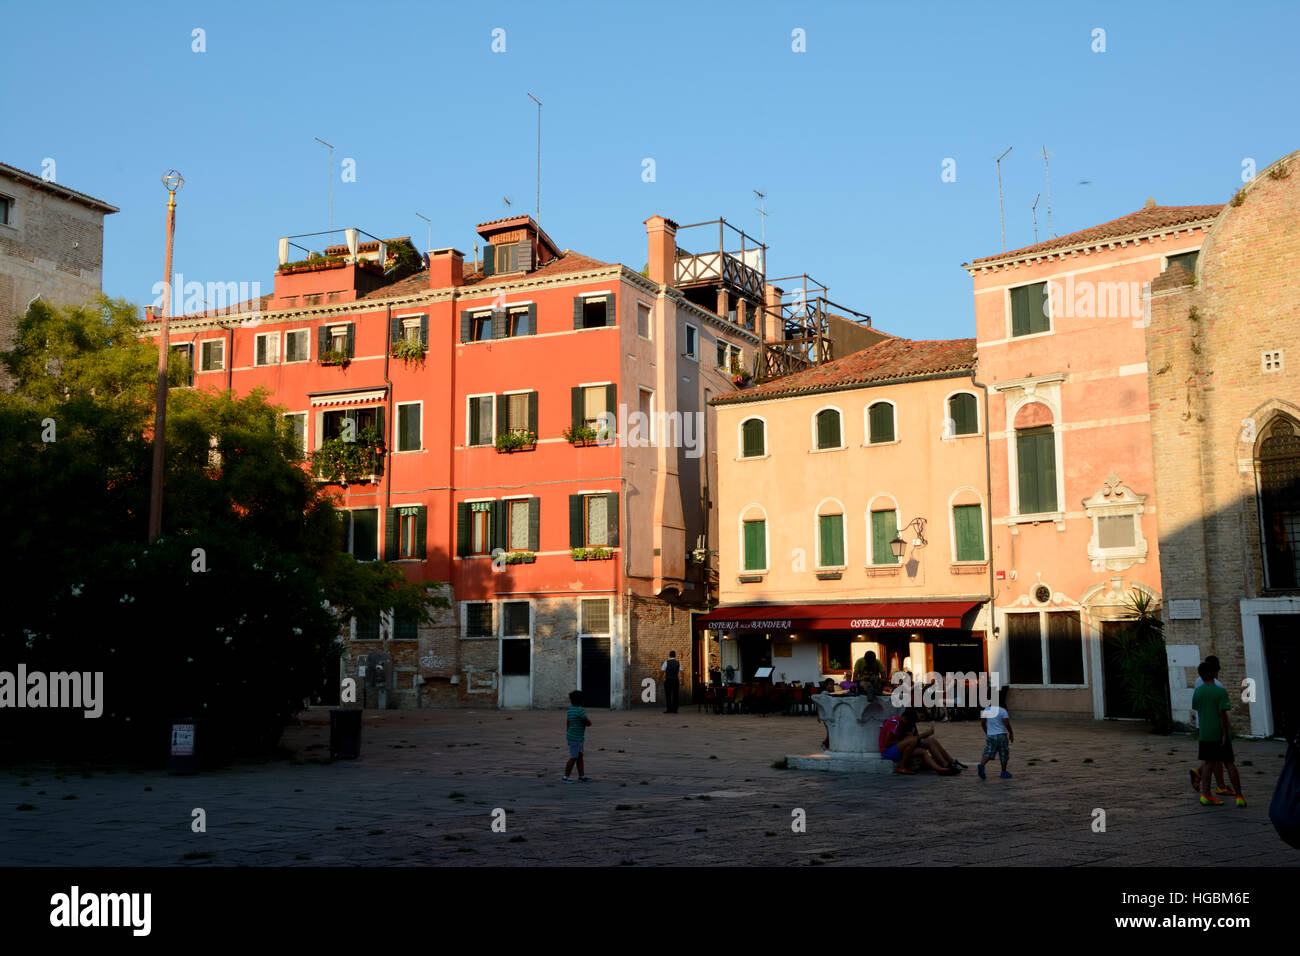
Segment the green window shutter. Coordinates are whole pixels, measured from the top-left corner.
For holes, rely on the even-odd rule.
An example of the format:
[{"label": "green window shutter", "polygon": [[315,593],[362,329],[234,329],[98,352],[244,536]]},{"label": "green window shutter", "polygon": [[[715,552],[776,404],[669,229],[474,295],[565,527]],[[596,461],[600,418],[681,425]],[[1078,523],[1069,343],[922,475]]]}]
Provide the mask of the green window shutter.
[{"label": "green window shutter", "polygon": [[528,535],[528,549],[535,552],[540,550],[540,498],[534,497],[529,500]]},{"label": "green window shutter", "polygon": [[385,411],[384,406],[379,406],[375,408],[375,428],[380,441],[386,445],[388,444],[386,438],[387,434],[386,430]]},{"label": "green window shutter", "polygon": [[1039,494],[1039,482],[1036,435],[1031,430],[1020,430],[1016,436],[1019,513],[1024,514],[1038,513],[1043,510],[1040,505]]},{"label": "green window shutter", "polygon": [[605,304],[606,308],[605,322],[606,326],[613,326],[617,325],[616,295],[611,293],[606,296],[606,300]]},{"label": "green window shutter", "polygon": [[324,355],[330,350],[330,336],[328,327],[323,325],[318,328],[318,352],[317,356],[318,360],[323,359]]},{"label": "green window shutter", "polygon": [[1029,286],[1010,289],[1010,296],[1012,323],[1012,336],[1020,336],[1030,333],[1029,299],[1028,294]]},{"label": "green window shutter", "polygon": [[583,389],[580,387],[571,387],[571,427],[576,430],[583,424],[584,418]]},{"label": "green window shutter", "polygon": [[401,339],[403,331],[402,326],[402,319],[393,316],[390,321],[389,343],[390,347]]},{"label": "green window shutter", "polygon": [[898,534],[896,515],[894,510],[872,512],[871,516],[872,532],[872,563],[880,565],[889,564],[897,564],[899,560],[892,553],[890,543]]},{"label": "green window shutter", "polygon": [[350,512],[353,536],[353,555],[357,560],[366,561],[378,560],[378,509],[360,509]]},{"label": "green window shutter", "polygon": [[535,435],[538,435],[539,404],[539,393],[535,391],[528,394],[528,430]]},{"label": "green window shutter", "polygon": [[346,355],[350,358],[355,357],[355,323],[349,323],[346,328],[346,342],[345,349]]},{"label": "green window shutter", "polygon": [[764,422],[759,419],[749,419],[742,426],[742,457],[757,457],[765,454],[765,445]]},{"label": "green window shutter", "polygon": [[894,419],[894,407],[887,402],[879,402],[872,405],[869,410],[869,426],[870,432],[869,443],[893,442],[895,438]]},{"label": "green window shutter", "polygon": [[528,330],[527,334],[532,335],[537,334],[537,304],[534,302],[529,304],[527,308],[528,314]]},{"label": "green window shutter", "polygon": [[573,329],[578,330],[583,328],[583,311],[584,301],[580,296],[573,299]]},{"label": "green window shutter", "polygon": [[499,310],[495,309],[492,311],[491,326],[492,331],[491,336],[494,339],[502,339],[507,337],[507,312],[503,309]]},{"label": "green window shutter", "polygon": [[844,566],[843,525],[843,515],[824,515],[819,517],[820,545],[820,565],[824,567]]},{"label": "green window shutter", "polygon": [[744,522],[744,570],[754,570],[767,570],[765,532],[767,523],[763,520],[753,520]]},{"label": "green window shutter", "polygon": [[428,315],[422,315],[420,319],[420,329],[421,343],[423,347],[427,348],[429,343]]},{"label": "green window shutter", "polygon": [[1038,283],[1028,288],[1030,328],[1032,332],[1044,332],[1050,330],[1050,305],[1048,299],[1048,291],[1046,283]]},{"label": "green window shutter", "polygon": [[398,555],[398,530],[397,509],[389,507],[385,511],[384,544],[384,560],[389,561],[397,560]]},{"label": "green window shutter", "polygon": [[488,549],[489,553],[497,548],[509,550],[509,542],[507,528],[508,502],[494,500],[489,503],[489,523],[491,538]]},{"label": "green window shutter", "polygon": [[958,435],[976,434],[978,430],[978,423],[976,397],[965,392],[950,397],[949,402],[949,417],[953,423],[953,434]]},{"label": "green window shutter", "polygon": [[471,525],[470,504],[466,502],[459,502],[457,506],[457,555],[463,557],[469,555],[471,543]]},{"label": "green window shutter", "polygon": [[619,496],[617,492],[610,492],[605,495],[607,503],[607,546],[612,547],[619,547]]},{"label": "green window shutter", "polygon": [[584,526],[584,495],[569,495],[569,526],[570,548],[583,548],[585,543]]},{"label": "green window shutter", "polygon": [[490,243],[484,247],[484,254],[482,268],[482,273],[484,277],[489,277],[495,274],[495,248]]},{"label": "green window shutter", "polygon": [[462,310],[460,318],[460,340],[462,343],[471,341],[472,328],[471,313],[469,310]]},{"label": "green window shutter", "polygon": [[1038,466],[1040,477],[1039,493],[1045,511],[1053,512],[1057,510],[1058,504],[1056,494],[1056,468],[1053,430],[1050,426],[1037,438]]},{"label": "green window shutter", "polygon": [[515,244],[514,263],[516,271],[531,271],[533,267],[532,245],[530,240],[525,239]]},{"label": "green window shutter", "polygon": [[414,552],[416,558],[423,559],[427,558],[427,506],[419,506],[416,510]]},{"label": "green window shutter", "polygon": [[605,386],[606,393],[605,410],[613,415],[615,424],[617,424],[617,387],[614,383]]},{"label": "green window shutter", "polygon": [[818,445],[819,449],[840,447],[840,417],[838,412],[832,409],[827,409],[818,413],[816,425]]},{"label": "green window shutter", "polygon": [[508,432],[509,428],[509,405],[508,396],[503,394],[495,395],[496,410],[495,421],[496,419],[495,437],[500,437]]},{"label": "green window shutter", "polygon": [[956,541],[956,561],[976,561],[984,559],[983,532],[983,523],[981,517],[981,507],[977,505],[954,506],[954,529]]}]

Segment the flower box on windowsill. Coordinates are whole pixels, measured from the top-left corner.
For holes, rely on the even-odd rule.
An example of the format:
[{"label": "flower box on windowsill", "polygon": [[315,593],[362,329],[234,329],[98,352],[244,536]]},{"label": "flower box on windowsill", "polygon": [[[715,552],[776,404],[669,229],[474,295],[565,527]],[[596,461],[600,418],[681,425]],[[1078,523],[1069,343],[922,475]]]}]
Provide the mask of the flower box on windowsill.
[{"label": "flower box on windowsill", "polygon": [[335,350],[330,350],[320,355],[319,364],[323,366],[347,366],[351,360],[349,356],[343,352]]},{"label": "flower box on windowsill", "polygon": [[879,576],[895,576],[901,574],[901,565],[886,565],[884,566],[866,566],[865,571],[866,575],[870,577]]},{"label": "flower box on windowsill", "polygon": [[531,564],[536,562],[536,553],[529,551],[515,551],[507,554],[505,560],[505,565]]},{"label": "flower box on windowsill", "polygon": [[520,451],[531,451],[536,449],[536,434],[532,432],[515,432],[502,434],[497,436],[494,443],[497,453],[508,454]]},{"label": "flower box on windowsill", "polygon": [[609,560],[613,557],[613,549],[603,548],[571,548],[571,555],[574,560],[580,561]]},{"label": "flower box on windowsill", "polygon": [[762,583],[765,577],[763,574],[749,574],[747,575],[739,575],[737,579],[740,584]]},{"label": "flower box on windowsill", "polygon": [[843,576],[843,572],[840,570],[828,570],[826,571],[820,571],[816,572],[816,577],[820,580],[840,580]]}]

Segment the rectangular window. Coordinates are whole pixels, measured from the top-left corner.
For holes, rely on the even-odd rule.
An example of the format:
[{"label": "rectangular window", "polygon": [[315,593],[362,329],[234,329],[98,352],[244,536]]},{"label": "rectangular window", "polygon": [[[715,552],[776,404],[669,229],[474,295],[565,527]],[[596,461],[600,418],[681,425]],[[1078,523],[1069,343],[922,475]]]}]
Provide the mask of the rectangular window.
[{"label": "rectangular window", "polygon": [[1039,613],[1023,614],[1007,614],[1006,621],[1010,682],[1016,684],[1043,684],[1043,660]]},{"label": "rectangular window", "polygon": [[491,547],[491,519],[492,511],[491,502],[475,502],[470,505],[470,555],[487,555]]},{"label": "rectangular window", "polygon": [[347,355],[351,357],[348,346],[349,342],[349,327],[345,325],[343,326],[334,326],[329,329],[329,346],[330,350]]},{"label": "rectangular window", "polygon": [[466,604],[466,637],[489,637],[494,636],[493,621],[493,608],[490,602],[472,602]]},{"label": "rectangular window", "polygon": [[422,407],[420,403],[404,403],[396,406],[397,416],[397,423],[396,450],[400,452],[411,451],[417,451],[422,448],[421,419]]},{"label": "rectangular window", "polygon": [[871,406],[868,413],[869,423],[869,443],[888,443],[895,441],[894,414],[894,406],[886,402],[877,402]]},{"label": "rectangular window", "polygon": [[263,333],[255,336],[255,366],[262,366],[278,363],[278,357],[279,337],[278,333]]},{"label": "rectangular window", "polygon": [[727,343],[720,341],[716,343],[717,359],[717,368],[724,370],[729,369],[729,357],[730,349]]},{"label": "rectangular window", "polygon": [[309,361],[309,330],[305,329],[286,331],[285,338],[285,359],[286,363]]},{"label": "rectangular window", "polygon": [[7,197],[0,197],[0,224],[10,225],[11,220],[11,212],[13,201]]},{"label": "rectangular window", "polygon": [[1013,337],[1049,331],[1051,327],[1050,323],[1047,284],[1042,282],[1010,289],[1010,295]]},{"label": "rectangular window", "polygon": [[1102,517],[1097,518],[1099,544],[1100,549],[1121,548],[1130,548],[1136,545],[1135,524],[1136,516],[1130,515]]},{"label": "rectangular window", "polygon": [[1182,266],[1194,275],[1199,254],[1199,250],[1190,252],[1169,256],[1167,260],[1167,270],[1177,265]]},{"label": "rectangular window", "polygon": [[397,518],[397,528],[398,540],[397,553],[399,559],[411,559],[423,556],[417,553],[418,522],[420,515],[418,510],[414,508],[399,508]]},{"label": "rectangular window", "polygon": [[760,457],[765,455],[765,424],[762,420],[755,418],[745,421],[742,425],[742,457]]},{"label": "rectangular window", "polygon": [[285,415],[295,447],[300,454],[306,454],[307,448],[307,413],[289,413]]},{"label": "rectangular window", "polygon": [[508,314],[507,321],[507,335],[511,337],[524,336],[532,334],[536,331],[531,328],[530,309],[512,309]]},{"label": "rectangular window", "polygon": [[818,413],[815,420],[816,424],[817,449],[837,449],[842,447],[840,413],[833,409],[827,409]]},{"label": "rectangular window", "polygon": [[581,601],[580,616],[580,633],[587,634],[605,635],[610,633],[610,603],[608,599],[585,599]]},{"label": "rectangular window", "polygon": [[585,518],[584,523],[585,533],[584,538],[586,547],[603,547],[608,546],[608,498],[602,494],[585,496]]},{"label": "rectangular window", "polygon": [[376,613],[360,613],[354,619],[354,640],[369,640],[376,641],[380,639],[380,615]]},{"label": "rectangular window", "polygon": [[528,430],[529,418],[530,393],[514,393],[506,396],[507,401],[506,420],[506,429],[511,432],[524,432]]},{"label": "rectangular window", "polygon": [[698,361],[698,332],[695,326],[687,324],[685,327],[685,333],[683,355],[690,359]]},{"label": "rectangular window", "polygon": [[201,342],[200,370],[204,372],[218,371],[224,369],[224,359],[225,341],[220,339]]},{"label": "rectangular window", "polygon": [[378,535],[379,513],[377,508],[370,508],[339,512],[345,527],[345,551],[359,561],[378,561]]},{"label": "rectangular window", "polygon": [[871,512],[872,542],[872,563],[878,565],[889,565],[896,564],[901,560],[893,555],[890,542],[894,540],[898,533],[896,510],[883,510]]},{"label": "rectangular window", "polygon": [[1053,684],[1080,685],[1084,684],[1084,671],[1080,616],[1076,611],[1046,613],[1048,638],[1048,681]]},{"label": "rectangular window", "polygon": [[508,550],[515,551],[525,551],[530,550],[530,517],[531,509],[529,500],[512,500],[507,503],[508,511]]},{"label": "rectangular window", "polygon": [[358,407],[349,409],[327,411],[323,413],[321,419],[322,429],[318,439],[322,441],[339,438],[345,438],[346,422],[352,421],[351,436],[353,441],[361,441],[364,430],[373,429],[381,440],[383,439],[382,416],[383,409],[379,407]]},{"label": "rectangular window", "polygon": [[651,308],[643,303],[637,303],[637,335],[643,339],[650,340],[652,335],[651,330]]},{"label": "rectangular window", "polygon": [[474,446],[493,444],[494,440],[493,431],[493,396],[477,396],[468,399],[468,416],[467,445]]},{"label": "rectangular window", "polygon": [[530,606],[528,601],[511,601],[502,603],[502,636],[527,637],[530,632]]},{"label": "rectangular window", "polygon": [[581,328],[586,329],[607,326],[607,301],[605,296],[596,296],[594,297],[583,297],[582,302],[582,323]]},{"label": "rectangular window", "polygon": [[585,387],[582,394],[583,408],[583,424],[593,428],[597,427],[600,423],[600,416],[608,410],[607,387],[602,385]]},{"label": "rectangular window", "polygon": [[169,360],[169,384],[188,387],[193,385],[193,347],[190,343],[180,345],[172,345]]},{"label": "rectangular window", "polygon": [[983,539],[983,524],[980,505],[960,505],[953,508],[954,529],[956,544],[956,561],[981,561],[985,559]]},{"label": "rectangular window", "polygon": [[422,325],[421,318],[417,316],[413,318],[408,318],[401,320],[401,339],[407,342],[412,342],[418,344],[423,344]]},{"label": "rectangular window", "polygon": [[844,557],[843,514],[819,515],[819,567],[842,567],[845,563]]},{"label": "rectangular window", "polygon": [[653,400],[653,391],[645,389],[638,389],[638,412],[642,416],[641,423],[638,429],[639,437],[642,447],[648,446],[654,438]]},{"label": "rectangular window", "polygon": [[1055,512],[1057,507],[1056,468],[1053,426],[1047,426],[1017,430],[1016,435],[1019,514],[1035,514]]},{"label": "rectangular window", "polygon": [[473,313],[470,320],[470,341],[476,341],[490,340],[492,336],[492,311]]},{"label": "rectangular window", "polygon": [[414,613],[395,610],[393,614],[393,629],[392,640],[412,641],[418,640],[418,619]]},{"label": "rectangular window", "polygon": [[767,571],[766,546],[766,520],[748,520],[743,523],[744,535],[744,560],[743,569],[749,571]]}]

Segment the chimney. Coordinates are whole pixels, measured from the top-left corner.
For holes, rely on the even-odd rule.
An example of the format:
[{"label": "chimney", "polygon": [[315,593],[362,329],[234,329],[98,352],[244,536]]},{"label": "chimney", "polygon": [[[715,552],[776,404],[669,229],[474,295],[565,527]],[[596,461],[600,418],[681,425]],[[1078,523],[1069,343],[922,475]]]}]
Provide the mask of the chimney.
[{"label": "chimney", "polygon": [[783,296],[783,289],[769,283],[765,283],[764,292],[765,316],[766,328],[759,327],[755,330],[761,340],[768,341],[777,341],[783,336],[781,317],[781,303]]},{"label": "chimney", "polygon": [[675,280],[676,245],[675,240],[678,224],[667,218],[656,215],[645,221],[649,242],[648,276],[651,281],[661,285],[672,285]]},{"label": "chimney", "polygon": [[463,270],[463,253],[453,248],[445,248],[429,252],[429,287],[435,289],[460,286],[464,285]]}]

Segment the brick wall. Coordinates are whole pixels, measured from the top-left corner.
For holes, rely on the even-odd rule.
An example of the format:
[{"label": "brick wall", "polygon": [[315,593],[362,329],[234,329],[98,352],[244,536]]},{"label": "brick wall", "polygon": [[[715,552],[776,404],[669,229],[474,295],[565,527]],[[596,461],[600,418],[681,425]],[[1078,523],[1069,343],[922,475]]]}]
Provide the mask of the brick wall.
[{"label": "brick wall", "polygon": [[[693,692],[691,612],[656,598],[631,596],[628,603],[631,658],[627,676],[627,693],[631,707],[663,709],[663,693],[660,666],[672,650],[682,663],[680,694],[682,702],[689,701]],[[643,701],[643,681],[647,677],[655,680],[655,701]]]}]

